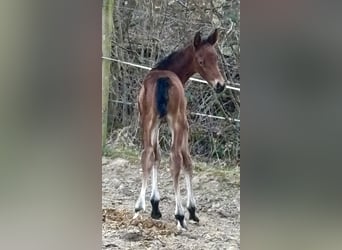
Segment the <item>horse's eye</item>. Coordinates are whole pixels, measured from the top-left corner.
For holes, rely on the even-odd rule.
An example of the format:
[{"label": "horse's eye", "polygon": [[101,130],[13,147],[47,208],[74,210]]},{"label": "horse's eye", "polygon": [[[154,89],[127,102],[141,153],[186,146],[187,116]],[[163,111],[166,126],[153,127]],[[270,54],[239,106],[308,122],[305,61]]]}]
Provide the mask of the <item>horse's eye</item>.
[{"label": "horse's eye", "polygon": [[204,65],[204,61],[202,60],[200,60],[199,63],[201,66]]}]

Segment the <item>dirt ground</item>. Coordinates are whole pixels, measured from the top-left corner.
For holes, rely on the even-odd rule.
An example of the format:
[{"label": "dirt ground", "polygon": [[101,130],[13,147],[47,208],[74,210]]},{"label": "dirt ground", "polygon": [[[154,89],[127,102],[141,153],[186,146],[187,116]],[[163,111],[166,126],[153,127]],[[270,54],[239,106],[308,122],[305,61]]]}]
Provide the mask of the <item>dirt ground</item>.
[{"label": "dirt ground", "polygon": [[[137,160],[128,159],[123,156],[111,159],[103,157],[102,162],[102,211],[103,215],[102,232],[102,249],[197,249],[240,249],[240,172],[238,167],[227,170],[210,165],[194,162],[193,188],[197,206],[198,216],[200,220],[199,224],[189,224],[187,211],[185,208],[188,231],[182,232],[177,231],[174,216],[175,203],[171,177],[167,161],[162,161],[161,167],[158,174],[158,186],[161,198],[160,209],[162,216],[161,220],[150,219],[151,207],[149,200],[151,188],[147,187],[146,200],[146,212],[133,220],[134,205],[140,191],[141,183],[141,168]],[[184,209],[186,202],[186,192],[183,177],[181,183],[181,191]]]}]

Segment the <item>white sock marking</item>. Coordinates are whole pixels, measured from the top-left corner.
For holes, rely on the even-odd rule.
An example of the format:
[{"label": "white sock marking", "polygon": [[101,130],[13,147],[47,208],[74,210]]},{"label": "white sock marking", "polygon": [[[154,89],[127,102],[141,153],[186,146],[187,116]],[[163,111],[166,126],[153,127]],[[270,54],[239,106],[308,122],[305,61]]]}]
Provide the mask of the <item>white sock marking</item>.
[{"label": "white sock marking", "polygon": [[195,200],[194,200],[192,188],[191,181],[189,173],[185,172],[184,176],[185,176],[186,187],[187,191],[187,207],[189,208],[191,206],[195,206]]},{"label": "white sock marking", "polygon": [[180,194],[180,191],[179,188],[175,195],[176,204],[175,213],[175,214],[180,215],[184,215],[184,210],[182,206]]},{"label": "white sock marking", "polygon": [[146,186],[146,182],[144,179],[143,182],[140,194],[135,206],[136,210],[138,208],[142,208],[145,212],[145,198]]},{"label": "white sock marking", "polygon": [[160,200],[160,197],[158,189],[157,177],[158,171],[157,172],[157,167],[155,164],[152,169],[152,187],[151,198],[154,198],[154,200]]}]

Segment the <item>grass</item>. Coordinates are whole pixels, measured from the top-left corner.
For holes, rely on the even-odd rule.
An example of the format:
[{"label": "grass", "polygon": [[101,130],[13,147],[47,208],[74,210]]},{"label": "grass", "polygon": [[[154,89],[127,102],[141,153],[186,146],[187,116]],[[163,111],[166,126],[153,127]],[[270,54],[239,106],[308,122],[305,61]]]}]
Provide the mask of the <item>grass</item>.
[{"label": "grass", "polygon": [[112,147],[107,145],[103,147],[102,152],[103,156],[113,159],[118,158],[123,158],[127,160],[131,163],[134,164],[138,164],[140,161],[140,152],[139,152],[135,149],[127,147]]},{"label": "grass", "polygon": [[218,181],[223,182],[228,182],[235,185],[240,185],[240,168],[238,167],[228,167],[228,165],[220,166],[214,163],[207,163],[196,161],[195,160],[193,164],[194,166],[194,171],[197,172],[205,172],[206,175],[215,177]]}]

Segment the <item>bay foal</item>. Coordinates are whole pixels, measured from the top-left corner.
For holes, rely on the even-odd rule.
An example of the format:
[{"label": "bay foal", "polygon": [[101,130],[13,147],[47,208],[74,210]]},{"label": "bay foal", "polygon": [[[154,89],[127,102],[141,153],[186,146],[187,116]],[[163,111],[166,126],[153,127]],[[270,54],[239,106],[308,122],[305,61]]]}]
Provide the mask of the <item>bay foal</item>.
[{"label": "bay foal", "polygon": [[166,121],[171,131],[172,136],[171,153],[171,171],[176,204],[175,213],[178,227],[186,229],[186,224],[184,218],[184,210],[181,203],[179,179],[181,167],[184,171],[187,193],[187,208],[189,212],[189,219],[199,223],[199,220],[195,213],[196,209],[195,201],[192,188],[192,162],[189,152],[188,139],[189,127],[186,115],[186,99],[184,93],[184,86],[187,80],[195,73],[199,73],[206,81],[212,85],[217,92],[221,92],[224,88],[224,80],[220,72],[218,65],[217,53],[214,47],[218,38],[218,31],[216,28],[207,38],[202,39],[199,32],[196,33],[193,42],[189,45],[171,54],[156,65],[146,76],[139,94],[138,103],[143,139],[143,150],[141,158],[141,163],[143,172],[141,192],[135,206],[135,218],[140,210],[145,210],[145,195],[148,178],[152,171],[152,189],[150,201],[152,206],[151,217],[155,219],[161,218],[161,213],[159,209],[159,205],[160,197],[157,184],[157,174],[161,159],[158,138],[160,122]]}]

